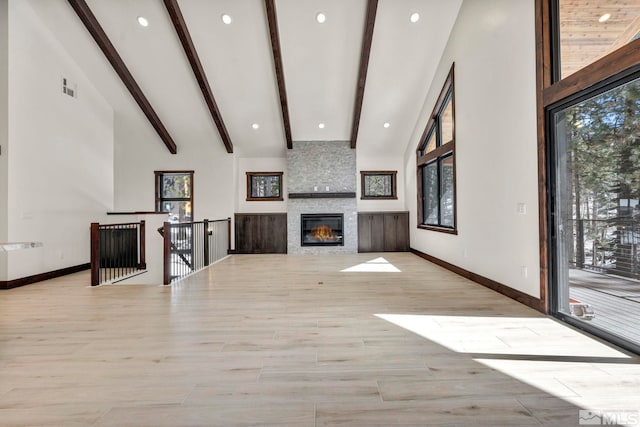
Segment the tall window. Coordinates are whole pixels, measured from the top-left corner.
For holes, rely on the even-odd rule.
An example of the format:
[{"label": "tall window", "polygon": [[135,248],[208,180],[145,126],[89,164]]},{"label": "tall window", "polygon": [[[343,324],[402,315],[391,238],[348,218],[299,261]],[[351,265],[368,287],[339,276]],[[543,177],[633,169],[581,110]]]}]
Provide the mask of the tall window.
[{"label": "tall window", "polygon": [[193,171],[156,171],[155,176],[156,212],[168,212],[168,221],[173,223],[189,221],[193,221]]},{"label": "tall window", "polygon": [[247,194],[246,201],[282,201],[282,182],[283,172],[247,172]]},{"label": "tall window", "polygon": [[455,171],[454,80],[454,67],[453,64],[434,108],[432,115],[428,122],[417,150],[418,213],[420,228],[456,233]]},{"label": "tall window", "polygon": [[397,171],[361,171],[361,199],[397,199],[397,190],[396,179]]}]

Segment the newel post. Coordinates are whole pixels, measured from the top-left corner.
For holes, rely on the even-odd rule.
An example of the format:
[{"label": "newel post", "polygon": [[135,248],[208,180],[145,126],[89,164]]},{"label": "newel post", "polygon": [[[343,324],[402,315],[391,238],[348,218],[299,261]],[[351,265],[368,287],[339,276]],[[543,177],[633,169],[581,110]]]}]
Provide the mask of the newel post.
[{"label": "newel post", "polygon": [[204,219],[203,223],[204,229],[204,239],[203,243],[204,259],[204,266],[208,266],[209,264],[209,249],[210,251],[209,244],[209,221],[208,219]]},{"label": "newel post", "polygon": [[164,273],[163,284],[168,286],[171,282],[171,234],[170,223],[165,221],[163,224],[163,243]]},{"label": "newel post", "polygon": [[145,220],[140,220],[140,230],[139,234],[140,244],[140,260],[138,268],[142,270],[147,268],[146,265],[146,231]]},{"label": "newel post", "polygon": [[91,262],[90,260],[91,268],[91,286],[97,286],[99,283],[100,255],[100,238],[99,223],[91,223],[90,234],[90,254]]},{"label": "newel post", "polygon": [[227,254],[231,253],[231,217],[228,217],[227,219],[228,243]]}]

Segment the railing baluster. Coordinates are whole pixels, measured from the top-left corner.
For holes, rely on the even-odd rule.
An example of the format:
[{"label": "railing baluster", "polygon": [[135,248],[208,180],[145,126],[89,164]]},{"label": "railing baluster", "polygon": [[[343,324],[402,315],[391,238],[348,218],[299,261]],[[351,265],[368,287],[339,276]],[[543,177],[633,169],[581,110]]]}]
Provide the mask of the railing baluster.
[{"label": "railing baluster", "polygon": [[103,225],[96,223],[91,223],[91,286],[107,283],[112,283],[117,280],[133,275],[139,270],[146,270],[145,231],[145,224],[142,220],[140,223],[115,224]]},{"label": "railing baluster", "polygon": [[204,266],[208,266],[209,264],[209,223],[208,219],[205,219],[203,223],[203,229],[204,233],[203,238],[203,258]]},{"label": "railing baluster", "polygon": [[208,266],[229,254],[230,246],[230,228],[231,217],[223,220],[205,220],[198,222],[194,222],[171,224],[166,221],[158,231],[163,237],[164,267],[163,282],[166,286],[174,280],[181,278]]}]

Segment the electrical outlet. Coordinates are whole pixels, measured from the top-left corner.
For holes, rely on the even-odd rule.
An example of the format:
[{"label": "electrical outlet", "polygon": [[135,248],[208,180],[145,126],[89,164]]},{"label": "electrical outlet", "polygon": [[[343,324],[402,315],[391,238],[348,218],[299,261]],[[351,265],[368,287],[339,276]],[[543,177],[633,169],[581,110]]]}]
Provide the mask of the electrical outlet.
[{"label": "electrical outlet", "polygon": [[525,215],[527,211],[527,207],[525,203],[518,203],[517,206],[517,213]]},{"label": "electrical outlet", "polygon": [[527,279],[528,275],[528,270],[527,266],[521,266],[521,274],[522,278]]}]

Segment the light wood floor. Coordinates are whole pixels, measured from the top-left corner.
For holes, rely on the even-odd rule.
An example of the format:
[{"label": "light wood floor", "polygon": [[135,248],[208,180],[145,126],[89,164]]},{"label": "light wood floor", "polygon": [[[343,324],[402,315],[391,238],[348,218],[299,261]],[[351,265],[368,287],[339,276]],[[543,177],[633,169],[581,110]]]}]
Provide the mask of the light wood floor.
[{"label": "light wood floor", "polygon": [[640,411],[640,361],[502,296],[407,253],[322,256],[236,255],[171,287],[112,285],[89,289],[87,272],[7,291],[0,292],[0,426],[222,426],[245,425],[302,426],[349,425],[409,425],[578,426],[578,409]]}]

